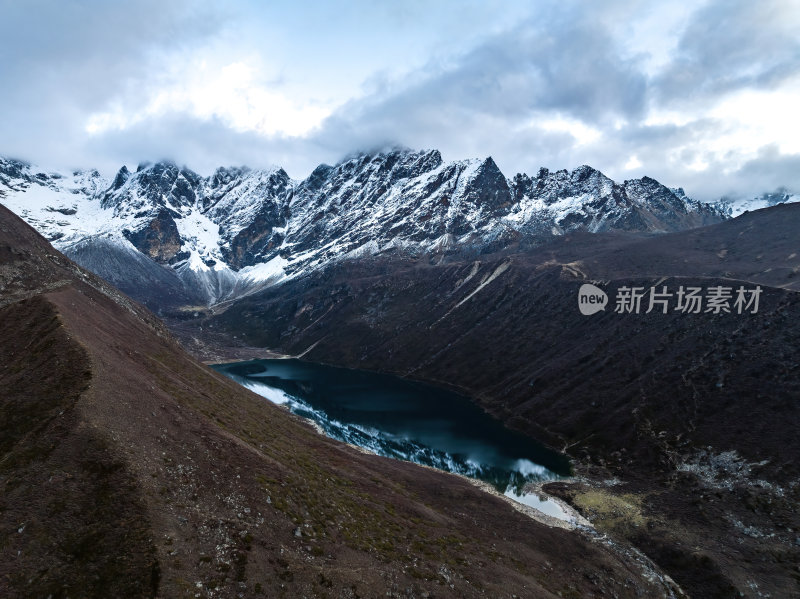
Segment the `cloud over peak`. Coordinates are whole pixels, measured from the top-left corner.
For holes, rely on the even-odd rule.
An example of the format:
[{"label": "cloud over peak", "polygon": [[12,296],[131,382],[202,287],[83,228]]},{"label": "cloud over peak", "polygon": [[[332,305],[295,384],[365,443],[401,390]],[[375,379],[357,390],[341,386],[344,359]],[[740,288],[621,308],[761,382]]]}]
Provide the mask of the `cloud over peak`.
[{"label": "cloud over peak", "polygon": [[800,100],[800,11],[794,1],[709,1],[701,3],[611,2],[478,2],[404,3],[402,8],[363,2],[294,4],[280,1],[264,7],[245,2],[220,5],[139,0],[122,6],[100,2],[7,4],[0,28],[0,78],[9,84],[0,100],[0,152],[58,166],[99,166],[107,169],[155,156],[169,156],[202,169],[226,163],[281,164],[295,177],[305,176],[319,162],[332,162],[356,149],[395,144],[440,148],[448,159],[493,155],[504,172],[535,171],[540,166],[567,169],[586,162],[617,178],[650,175],[706,200],[725,195],[752,195],[783,186],[800,191],[800,171],[792,168],[800,157],[800,131],[795,112]]}]

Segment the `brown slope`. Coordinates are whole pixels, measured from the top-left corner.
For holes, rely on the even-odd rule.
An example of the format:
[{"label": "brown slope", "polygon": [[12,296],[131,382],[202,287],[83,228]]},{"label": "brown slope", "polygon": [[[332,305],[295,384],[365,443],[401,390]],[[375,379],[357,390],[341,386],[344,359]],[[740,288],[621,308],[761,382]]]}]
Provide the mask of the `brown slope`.
[{"label": "brown slope", "polygon": [[685,276],[727,278],[744,280],[775,287],[800,291],[800,204],[785,204],[746,213],[736,218],[712,226],[637,240],[580,256],[581,266],[588,276],[600,279],[657,276]]},{"label": "brown slope", "polygon": [[[244,299],[202,322],[203,334],[236,335],[257,346],[304,356],[312,360],[392,372],[460,388],[506,423],[577,457],[587,474],[623,481],[618,487],[560,489],[590,516],[620,537],[635,542],[693,594],[704,597],[765,592],[782,597],[800,592],[797,507],[800,503],[800,437],[795,433],[800,411],[800,295],[765,285],[758,315],[617,315],[611,311],[586,318],[577,309],[577,290],[587,277],[615,279],[603,284],[612,298],[621,284],[702,286],[753,284],[719,277],[720,241],[737,260],[735,273],[763,284],[771,278],[766,265],[753,269],[757,256],[774,261],[790,256],[800,211],[780,211],[763,211],[697,232],[696,247],[681,235],[632,240],[619,236],[575,236],[531,253],[484,258],[479,262],[438,265],[377,260],[345,264]],[[680,264],[688,264],[685,277],[660,280],[662,275],[682,275]]]},{"label": "brown slope", "polygon": [[41,597],[316,596],[343,597],[400,596],[522,596],[663,594],[664,588],[645,579],[640,568],[605,545],[581,533],[544,527],[460,479],[400,462],[368,456],[320,436],[297,419],[186,356],[150,313],[54,252],[21,221],[0,206],[0,246],[3,308],[0,317],[2,363],[0,377],[3,440],[0,470],[0,594],[5,597]]},{"label": "brown slope", "polygon": [[146,510],[131,476],[103,437],[81,423],[75,408],[91,379],[91,366],[86,352],[67,333],[53,304],[39,296],[0,309],[0,333],[5,342],[0,346],[2,401],[0,408],[0,429],[3,433],[0,463],[0,539],[4,539],[0,562],[0,586],[3,596],[71,596],[84,589],[111,596],[150,596],[158,585],[159,569]]},{"label": "brown slope", "polygon": [[[797,294],[764,287],[758,315],[659,314],[621,315],[610,309],[589,319],[577,310],[577,292],[582,281],[570,267],[530,265],[518,256],[472,264],[454,264],[441,267],[413,266],[375,275],[368,265],[350,265],[243,300],[204,323],[204,328],[238,335],[253,344],[299,355],[309,349],[307,359],[395,372],[468,390],[492,413],[559,448],[568,443],[579,452],[574,442],[590,433],[595,440],[585,456],[602,447],[602,460],[632,443],[642,443],[637,463],[646,475],[656,468],[672,468],[670,453],[651,446],[650,440],[633,437],[632,415],[644,398],[648,411],[695,447],[714,446],[742,451],[752,460],[771,459],[782,479],[797,474],[798,440],[789,424],[798,406],[792,399],[800,394],[797,366],[800,358],[796,344],[800,298]],[[745,283],[715,279],[668,279],[658,283],[674,290],[680,285],[733,285]],[[648,287],[658,280],[630,279],[623,282]],[[612,298],[621,281],[604,285]],[[498,277],[475,294],[476,287],[496,273]]]}]

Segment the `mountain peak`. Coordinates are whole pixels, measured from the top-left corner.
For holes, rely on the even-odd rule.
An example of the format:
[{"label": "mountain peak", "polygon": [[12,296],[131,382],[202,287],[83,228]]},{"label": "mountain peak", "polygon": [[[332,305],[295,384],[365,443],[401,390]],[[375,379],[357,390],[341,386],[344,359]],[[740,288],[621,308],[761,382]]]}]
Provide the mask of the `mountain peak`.
[{"label": "mountain peak", "polygon": [[123,165],[118,172],[113,181],[112,185],[112,189],[116,190],[122,187],[127,181],[130,178],[131,174],[127,167]]},{"label": "mountain peak", "polygon": [[251,172],[250,168],[246,166],[218,167],[210,178],[210,184],[212,188],[230,183],[232,180],[240,178]]},{"label": "mountain peak", "polygon": [[[333,166],[321,164],[303,181],[292,181],[282,168],[253,170],[245,166],[219,167],[207,178],[169,160],[140,164],[134,174],[122,166],[111,183],[87,177],[31,174],[29,167],[20,167],[27,178],[6,187],[0,170],[0,195],[63,249],[83,242],[82,256],[90,256],[86,241],[101,236],[120,240],[125,252],[138,251],[176,272],[196,294],[215,302],[266,281],[272,282],[352,256],[386,251],[445,252],[497,251],[524,237],[531,246],[572,231],[673,231],[721,220],[724,216],[667,189],[650,177],[618,184],[588,165],[552,172],[542,166],[534,179],[523,173],[507,180],[492,156],[445,163],[437,149],[414,150],[397,146],[352,155]],[[48,187],[38,206],[24,196],[27,188]],[[98,245],[97,255],[109,253]]]},{"label": "mountain peak", "polygon": [[496,163],[491,156],[487,156],[481,163],[479,168],[483,171],[500,172],[500,170]]},{"label": "mountain peak", "polygon": [[584,164],[575,168],[570,174],[574,177],[585,178],[592,175],[596,173],[603,176],[602,172],[588,165]]}]

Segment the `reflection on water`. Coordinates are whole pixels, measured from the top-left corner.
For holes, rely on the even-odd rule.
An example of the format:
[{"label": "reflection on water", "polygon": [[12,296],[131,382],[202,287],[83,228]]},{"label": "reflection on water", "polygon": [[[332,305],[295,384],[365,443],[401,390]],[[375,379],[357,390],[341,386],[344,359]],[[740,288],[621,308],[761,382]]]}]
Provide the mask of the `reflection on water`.
[{"label": "reflection on water", "polygon": [[528,506],[535,508],[548,515],[563,520],[570,520],[569,516],[558,503],[536,493],[520,493],[512,488],[508,488],[504,494],[508,497]]},{"label": "reflection on water", "polygon": [[545,448],[526,437],[507,429],[460,395],[391,376],[306,363],[295,360],[256,360],[214,366],[218,370],[249,389],[276,403],[286,405],[292,412],[315,421],[328,436],[366,449],[379,455],[401,459],[486,481],[507,496],[558,518],[568,519],[560,506],[533,493],[523,493],[523,487],[529,482],[553,480],[569,474],[569,465],[566,458]]}]

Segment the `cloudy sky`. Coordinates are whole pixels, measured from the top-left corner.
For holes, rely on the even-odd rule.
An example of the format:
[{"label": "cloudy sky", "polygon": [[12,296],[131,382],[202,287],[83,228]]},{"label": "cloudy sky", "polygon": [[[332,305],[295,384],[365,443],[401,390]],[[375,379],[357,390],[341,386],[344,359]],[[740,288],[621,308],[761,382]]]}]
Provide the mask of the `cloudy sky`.
[{"label": "cloudy sky", "polygon": [[295,178],[303,178],[320,162],[334,163],[349,153],[392,145],[440,149],[446,160],[492,156],[506,175],[590,164],[617,180],[649,175],[707,201],[725,194],[750,196],[784,186],[800,193],[800,4],[798,0],[625,1],[461,0],[208,2],[147,0],[124,2],[63,0],[0,0],[0,153],[56,168],[98,167],[107,173],[143,160],[169,158],[207,174],[219,165],[282,166]]}]

